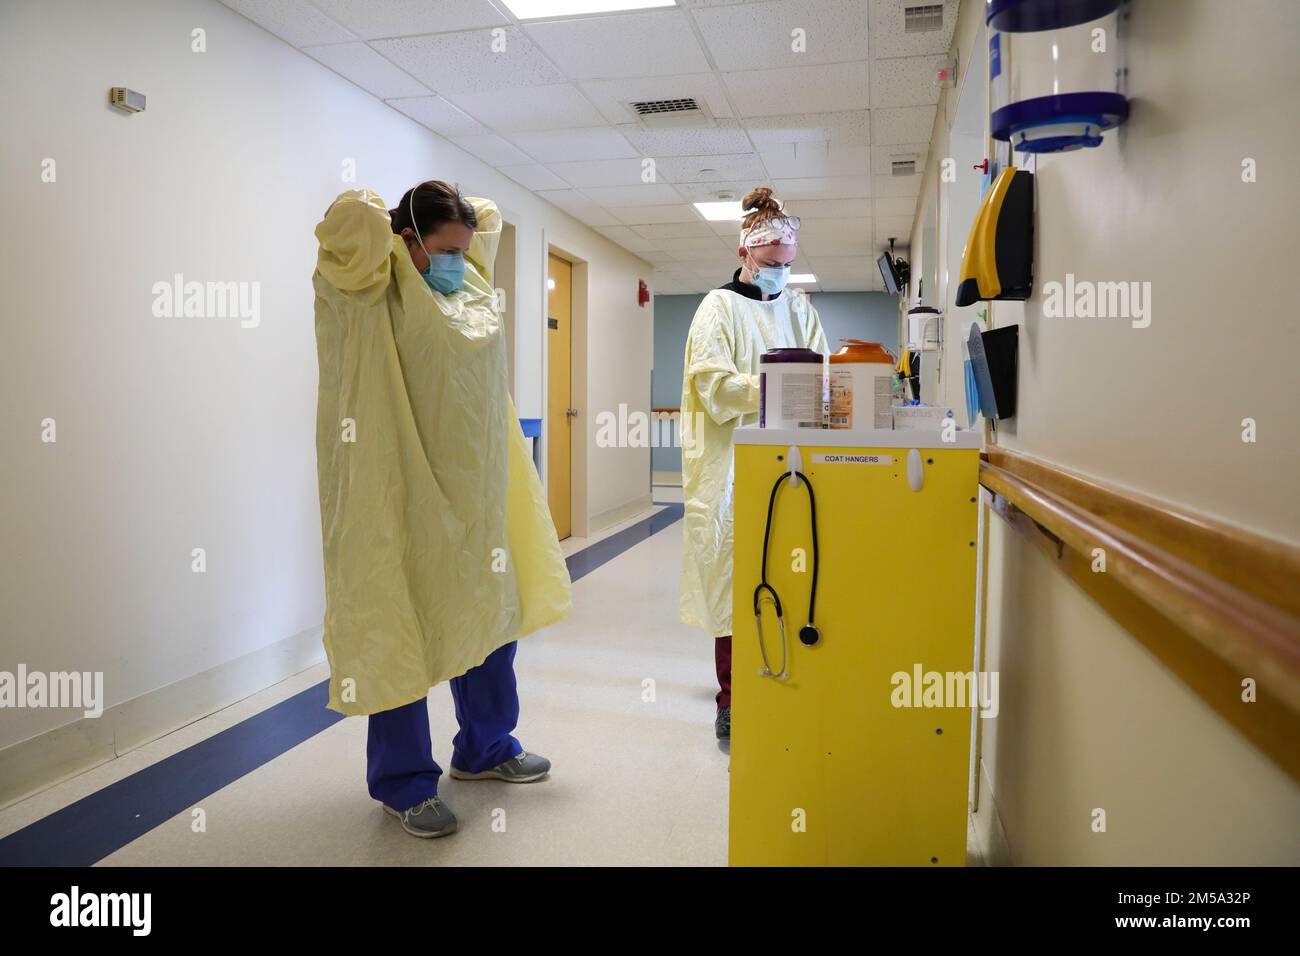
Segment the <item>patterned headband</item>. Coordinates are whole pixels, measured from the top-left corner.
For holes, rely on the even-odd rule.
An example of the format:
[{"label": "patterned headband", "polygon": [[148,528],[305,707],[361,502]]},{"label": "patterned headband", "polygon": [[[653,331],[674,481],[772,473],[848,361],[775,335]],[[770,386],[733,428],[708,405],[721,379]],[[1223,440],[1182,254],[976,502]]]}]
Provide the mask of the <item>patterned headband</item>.
[{"label": "patterned headband", "polygon": [[795,217],[787,217],[782,215],[757,222],[748,230],[742,228],[740,235],[740,243],[745,248],[778,244],[788,244],[793,245],[797,243],[796,233],[799,226],[799,220]]}]

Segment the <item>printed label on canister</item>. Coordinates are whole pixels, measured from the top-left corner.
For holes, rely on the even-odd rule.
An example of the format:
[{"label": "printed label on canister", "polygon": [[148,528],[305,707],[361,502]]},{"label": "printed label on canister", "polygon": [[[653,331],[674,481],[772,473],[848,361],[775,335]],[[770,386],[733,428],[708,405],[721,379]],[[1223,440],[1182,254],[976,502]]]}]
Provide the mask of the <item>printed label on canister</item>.
[{"label": "printed label on canister", "polygon": [[853,373],[851,369],[832,365],[830,374],[829,427],[835,429],[851,429],[853,425]]},{"label": "printed label on canister", "polygon": [[892,465],[894,460],[892,455],[868,454],[823,454],[811,454],[812,464],[854,464],[877,465]]},{"label": "printed label on canister", "polygon": [[819,427],[821,423],[821,401],[822,377],[820,373],[808,373],[788,372],[780,377],[780,415],[783,421],[796,423],[796,427]]},{"label": "printed label on canister", "polygon": [[884,374],[875,376],[874,383],[874,428],[887,430],[893,428],[892,409],[892,374]]}]

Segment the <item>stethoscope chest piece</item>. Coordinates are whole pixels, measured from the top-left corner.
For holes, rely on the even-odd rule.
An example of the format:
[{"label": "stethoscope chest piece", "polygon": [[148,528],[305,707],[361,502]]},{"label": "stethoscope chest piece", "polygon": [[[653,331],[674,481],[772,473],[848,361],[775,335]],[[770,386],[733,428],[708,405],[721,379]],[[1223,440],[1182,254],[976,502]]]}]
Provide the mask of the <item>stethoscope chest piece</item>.
[{"label": "stethoscope chest piece", "polygon": [[815,646],[820,641],[820,633],[818,628],[810,622],[801,627],[798,635],[802,644],[809,647]]}]

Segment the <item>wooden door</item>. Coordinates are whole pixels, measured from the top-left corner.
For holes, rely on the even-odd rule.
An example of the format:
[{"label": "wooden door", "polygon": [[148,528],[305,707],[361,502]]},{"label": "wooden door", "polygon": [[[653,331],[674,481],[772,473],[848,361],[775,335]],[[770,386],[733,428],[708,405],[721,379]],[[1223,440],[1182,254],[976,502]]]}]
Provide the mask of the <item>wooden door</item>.
[{"label": "wooden door", "polygon": [[572,264],[552,254],[548,256],[547,331],[548,342],[547,459],[547,489],[549,506],[558,537],[562,540],[571,535],[571,460],[574,413],[571,392],[572,300]]}]

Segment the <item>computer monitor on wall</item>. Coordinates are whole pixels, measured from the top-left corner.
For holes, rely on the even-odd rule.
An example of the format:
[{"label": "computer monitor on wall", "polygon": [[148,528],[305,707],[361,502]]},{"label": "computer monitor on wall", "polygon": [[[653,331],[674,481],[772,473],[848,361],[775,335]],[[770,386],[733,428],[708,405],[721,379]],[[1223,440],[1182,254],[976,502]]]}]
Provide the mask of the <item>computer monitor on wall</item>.
[{"label": "computer monitor on wall", "polygon": [[878,258],[877,263],[881,273],[886,293],[893,295],[899,294],[901,287],[900,279],[890,253],[886,252],[881,254]]}]

